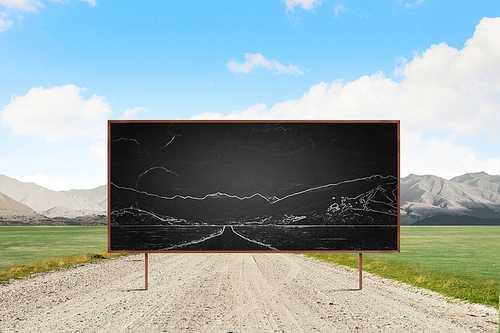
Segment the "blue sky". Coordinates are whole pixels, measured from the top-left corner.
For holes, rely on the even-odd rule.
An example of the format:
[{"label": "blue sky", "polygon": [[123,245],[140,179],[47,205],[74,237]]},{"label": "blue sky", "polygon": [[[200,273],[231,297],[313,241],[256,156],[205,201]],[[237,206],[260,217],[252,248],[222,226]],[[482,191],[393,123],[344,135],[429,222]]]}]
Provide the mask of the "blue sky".
[{"label": "blue sky", "polygon": [[0,173],[54,189],[92,188],[106,183],[106,120],[111,119],[394,119],[401,119],[401,177],[410,174],[434,174],[448,179],[469,172],[485,171],[491,174],[500,174],[500,17],[500,7],[496,1],[335,1],[331,0],[199,1],[7,0],[0,0]]}]

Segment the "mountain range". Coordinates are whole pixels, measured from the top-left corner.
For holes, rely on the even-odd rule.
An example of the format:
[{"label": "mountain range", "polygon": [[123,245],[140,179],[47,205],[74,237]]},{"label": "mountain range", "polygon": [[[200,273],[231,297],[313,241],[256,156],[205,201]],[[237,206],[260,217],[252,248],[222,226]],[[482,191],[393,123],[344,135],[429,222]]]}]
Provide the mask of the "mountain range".
[{"label": "mountain range", "polygon": [[224,224],[272,224],[276,225],[293,224],[389,224],[396,225],[397,209],[397,178],[390,176],[373,175],[373,176],[319,186],[296,192],[278,199],[269,199],[257,193],[247,197],[239,197],[223,193],[209,194],[202,198],[183,196],[163,197],[112,184],[111,211],[111,223],[118,225],[136,223],[140,219],[148,224]]},{"label": "mountain range", "polygon": [[460,216],[483,219],[497,219],[500,225],[500,176],[490,175],[484,172],[469,173],[447,180],[443,178],[431,175],[418,176],[413,174],[401,179],[400,210],[401,225],[408,225],[419,221],[419,224],[426,224],[421,221],[438,216]]},{"label": "mountain range", "polygon": [[0,203],[0,215],[28,215],[39,214],[50,218],[55,217],[65,217],[72,218],[80,216],[93,215],[106,215],[107,207],[107,186],[104,185],[94,189],[82,190],[58,191],[50,190],[33,183],[22,182],[16,179],[8,177],[4,175],[0,175]]},{"label": "mountain range", "polygon": [[30,207],[17,201],[6,195],[2,193],[0,193],[0,215],[16,214],[23,215],[32,215],[36,214]]},{"label": "mountain range", "polygon": [[[400,179],[400,209],[401,225],[422,224],[453,224],[454,219],[461,224],[479,224],[483,222],[489,224],[500,224],[500,176],[479,172],[465,174],[448,180],[434,175],[410,175]],[[104,185],[94,189],[84,190],[56,191],[47,189],[33,183],[26,183],[0,174],[0,216],[19,216],[42,215],[48,217],[60,217],[73,218],[78,216],[95,215],[105,215],[107,210],[107,186]],[[321,192],[326,194],[325,190],[316,189],[304,195],[291,197],[281,201],[256,195],[243,202],[238,202],[238,209],[237,216],[245,217],[248,212],[256,209],[266,203],[273,203],[273,208],[285,211],[296,204],[296,200],[307,197],[321,196]],[[229,208],[239,199],[220,193],[211,195],[210,200],[220,200],[225,198]],[[192,214],[194,218],[198,218],[198,213],[211,213],[210,204],[205,204],[199,211],[193,210]],[[187,208],[194,200],[184,200]],[[126,203],[122,208],[130,208],[133,203]],[[296,217],[307,212],[296,211]],[[263,209],[262,213],[265,214],[265,208],[258,208]],[[140,200],[140,194],[135,199]]]}]

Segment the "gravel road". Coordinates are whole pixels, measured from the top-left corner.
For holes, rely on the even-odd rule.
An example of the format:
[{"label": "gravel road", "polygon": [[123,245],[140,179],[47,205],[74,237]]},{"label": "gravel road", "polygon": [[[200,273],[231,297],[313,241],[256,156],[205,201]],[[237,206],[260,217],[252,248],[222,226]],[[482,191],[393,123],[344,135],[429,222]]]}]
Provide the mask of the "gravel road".
[{"label": "gravel road", "polygon": [[149,254],[149,289],[144,291],[144,255],[140,254],[79,265],[61,270],[35,275],[0,286],[0,332],[238,332],[447,332],[498,332],[498,309],[476,304],[450,303],[439,295],[425,290],[416,290],[404,284],[364,273],[363,290],[358,290],[358,271],[331,265],[293,254]]}]

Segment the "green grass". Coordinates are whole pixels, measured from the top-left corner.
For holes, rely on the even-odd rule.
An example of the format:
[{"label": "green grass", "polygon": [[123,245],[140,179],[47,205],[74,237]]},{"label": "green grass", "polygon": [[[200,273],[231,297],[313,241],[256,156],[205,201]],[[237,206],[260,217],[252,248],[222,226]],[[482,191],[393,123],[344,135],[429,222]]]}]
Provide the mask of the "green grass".
[{"label": "green grass", "polygon": [[107,227],[95,226],[0,226],[0,282],[4,282],[8,279],[76,264],[93,260],[118,256],[107,254]]},{"label": "green grass", "polygon": [[[498,307],[499,301],[500,257],[500,226],[444,226],[410,226],[401,228],[401,254],[375,253],[363,253],[363,269],[382,276],[440,292],[446,295]],[[81,226],[54,227],[28,226],[0,226],[0,282],[13,278],[106,257],[118,256],[107,254],[107,227]],[[307,254],[319,259],[358,268],[358,254]]]},{"label": "green grass", "polygon": [[[478,303],[486,304],[498,307],[499,303],[500,261],[500,226],[406,226],[401,228],[401,253],[369,253],[363,254],[363,270],[385,277],[409,283],[416,286],[434,290],[446,295]],[[359,264],[357,254],[307,254],[309,256],[326,261],[357,268]]]}]

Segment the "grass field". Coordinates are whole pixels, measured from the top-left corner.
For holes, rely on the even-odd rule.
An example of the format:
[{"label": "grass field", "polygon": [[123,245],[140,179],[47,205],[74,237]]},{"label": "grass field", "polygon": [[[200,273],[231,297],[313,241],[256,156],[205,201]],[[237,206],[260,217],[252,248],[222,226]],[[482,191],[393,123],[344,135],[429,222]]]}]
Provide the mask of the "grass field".
[{"label": "grass field", "polygon": [[107,227],[77,226],[2,226],[0,229],[0,269],[4,269],[11,266],[42,260],[53,259],[68,256],[107,251]]},{"label": "grass field", "polygon": [[[403,226],[401,230],[401,253],[397,254],[381,253],[371,253],[363,254],[363,270],[371,272],[376,274],[440,292],[447,295],[489,305],[498,306],[499,302],[500,266],[500,226]],[[314,258],[358,268],[358,255],[344,254],[309,254]]]},{"label": "grass field", "polygon": [[107,254],[107,227],[95,226],[0,226],[0,282],[5,281],[11,278],[48,270],[106,257],[117,256]]},{"label": "grass field", "polygon": [[[401,226],[401,253],[397,254],[382,253],[378,254],[370,253],[363,254],[363,270],[440,292],[447,295],[489,305],[498,306],[499,300],[500,266],[500,226]],[[107,254],[107,227],[81,226],[56,227],[0,226],[0,282],[9,278],[92,260],[100,257],[117,256]],[[315,258],[353,267],[358,268],[358,254],[307,254]]]}]

